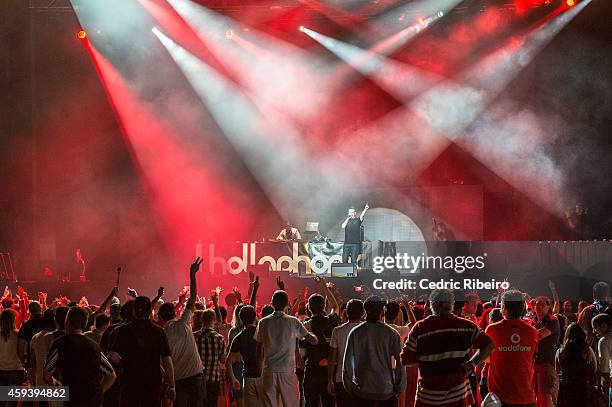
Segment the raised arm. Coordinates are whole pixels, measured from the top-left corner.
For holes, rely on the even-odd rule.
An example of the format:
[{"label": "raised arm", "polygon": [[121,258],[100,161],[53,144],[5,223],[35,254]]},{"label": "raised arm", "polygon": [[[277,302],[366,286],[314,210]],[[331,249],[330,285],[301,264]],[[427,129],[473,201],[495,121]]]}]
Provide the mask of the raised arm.
[{"label": "raised arm", "polygon": [[408,316],[408,320],[406,324],[407,326],[416,323],[417,321],[413,311],[413,307],[410,301],[409,301],[404,298],[403,303],[404,301],[404,306],[406,310]]},{"label": "raised arm", "polygon": [[154,307],[156,303],[160,300],[160,298],[164,295],[165,291],[164,287],[159,287],[157,293],[157,294],[151,301],[152,306]]},{"label": "raised arm", "polygon": [[187,293],[184,288],[183,288],[179,294],[177,303],[176,304],[174,308],[175,308],[175,314],[177,315],[181,313],[181,309],[185,303],[186,301],[186,297]]},{"label": "raised arm", "polygon": [[331,308],[330,312],[334,312],[339,313],[339,308],[340,310],[339,304],[335,295],[332,289],[334,286],[334,284],[330,282],[327,282],[323,284],[327,295],[330,300]]},{"label": "raised arm", "polygon": [[558,314],[560,310],[560,303],[558,294],[555,283],[551,280],[549,280],[548,285],[551,291],[553,298],[554,303],[553,308],[552,310],[553,314]]},{"label": "raised arm", "polygon": [[237,304],[241,304],[243,303],[242,296],[238,288],[239,287],[233,287],[232,291],[235,297],[236,301]]},{"label": "raised arm", "polygon": [[284,282],[279,274],[276,279],[277,286],[279,290],[285,291],[285,286]]},{"label": "raised arm", "polygon": [[[497,291],[495,306],[494,308],[499,308],[501,305],[501,298],[504,291],[504,289],[500,286]],[[508,278],[507,277],[504,279],[504,283],[506,283],[508,282]]]},{"label": "raised arm", "polygon": [[190,295],[185,308],[187,310],[193,311],[195,304],[197,296],[197,291],[196,274],[199,269],[201,264],[202,264],[203,260],[202,258],[198,257],[195,261],[190,267]]},{"label": "raised arm", "polygon": [[218,304],[219,297],[222,290],[218,285],[211,295],[211,297],[218,324],[222,323],[222,319]]},{"label": "raised arm", "polygon": [[298,296],[293,301],[288,311],[288,315],[295,316],[295,313],[298,307],[299,302],[300,303],[301,298],[302,297]]},{"label": "raised arm", "polygon": [[249,271],[249,286],[247,294],[247,298],[251,298],[253,286],[253,283],[255,279],[255,274],[251,271]]},{"label": "raised arm", "polygon": [[[259,282],[259,276],[255,276],[253,281],[250,284],[251,288],[250,286],[251,294],[249,304],[253,306],[254,307],[256,307],[256,303],[257,293],[260,283]],[[251,289],[252,286],[252,291]]]},{"label": "raised arm", "polygon": [[104,301],[99,307],[90,317],[94,319],[94,321],[96,316],[101,314],[104,313],[110,304],[111,300],[118,294],[118,287],[115,286],[111,291]]},{"label": "raised arm", "polygon": [[366,213],[368,211],[369,207],[369,206],[366,202],[366,204],[363,210],[360,215],[360,220],[363,221]]},{"label": "raised arm", "polygon": [[48,309],[47,300],[47,296],[48,296],[46,292],[38,292],[37,294],[41,307],[43,313]]}]

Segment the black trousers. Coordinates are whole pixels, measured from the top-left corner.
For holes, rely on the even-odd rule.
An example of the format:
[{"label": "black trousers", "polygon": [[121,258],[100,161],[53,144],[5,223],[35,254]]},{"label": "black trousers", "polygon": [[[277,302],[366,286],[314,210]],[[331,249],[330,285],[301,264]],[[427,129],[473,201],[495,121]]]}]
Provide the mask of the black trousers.
[{"label": "black trousers", "polygon": [[327,386],[327,378],[325,370],[321,372],[311,373],[306,373],[303,384],[304,392],[305,407],[317,407],[320,405],[323,407],[334,407],[334,398],[328,393]]},{"label": "black trousers", "polygon": [[336,398],[336,402],[338,407],[352,407],[355,405],[356,401],[345,389],[342,382],[336,382],[335,385]]},{"label": "black trousers", "polygon": [[[0,386],[20,386],[24,383],[25,375],[24,370],[16,370],[14,371],[0,371]],[[17,406],[18,402],[14,401],[0,401],[0,407],[9,406]]]},{"label": "black trousers", "polygon": [[199,374],[185,379],[175,380],[176,396],[174,403],[174,407],[203,407],[206,396],[205,382],[203,380],[203,374]]},{"label": "black trousers", "polygon": [[479,407],[477,406],[478,394],[478,382],[476,376],[474,372],[472,372],[468,377],[473,397],[476,403],[472,404],[472,407]]},{"label": "black trousers", "polygon": [[161,405],[161,383],[156,385],[152,384],[140,387],[140,389],[135,385],[128,388],[124,386],[121,390],[120,399],[120,407],[157,407]]},{"label": "black trousers", "polygon": [[205,381],[206,391],[206,399],[204,403],[204,407],[217,407],[217,400],[220,393],[220,383],[215,381]]},{"label": "black trousers", "polygon": [[344,243],[343,246],[342,262],[344,263],[348,263],[348,260],[350,256],[351,262],[352,263],[356,263],[360,250],[360,244],[356,243]]},{"label": "black trousers", "polygon": [[386,400],[372,400],[360,398],[355,398],[356,403],[354,405],[362,407],[398,407],[398,400],[396,394],[390,398]]}]

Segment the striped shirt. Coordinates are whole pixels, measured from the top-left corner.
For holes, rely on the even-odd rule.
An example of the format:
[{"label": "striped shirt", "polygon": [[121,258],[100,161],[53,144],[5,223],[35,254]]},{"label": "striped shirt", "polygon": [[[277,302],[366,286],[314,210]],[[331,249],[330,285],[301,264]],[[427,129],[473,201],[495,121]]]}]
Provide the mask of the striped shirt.
[{"label": "striped shirt", "polygon": [[465,407],[475,403],[467,376],[460,367],[468,358],[471,349],[482,349],[492,341],[473,322],[450,314],[447,315],[432,315],[416,323],[406,341],[402,354],[402,363],[410,365],[418,363],[420,373],[416,407],[434,406],[453,407]]},{"label": "striped shirt", "polygon": [[220,382],[220,364],[224,356],[225,348],[224,337],[212,329],[203,329],[196,332],[195,337],[198,350],[204,369],[204,380],[207,381]]},{"label": "striped shirt", "polygon": [[114,371],[109,361],[95,342],[81,334],[67,334],[53,341],[49,351],[44,369],[61,381],[63,385],[70,387],[70,401],[72,405],[101,405],[103,400],[103,393],[100,381],[103,376],[113,375]]}]

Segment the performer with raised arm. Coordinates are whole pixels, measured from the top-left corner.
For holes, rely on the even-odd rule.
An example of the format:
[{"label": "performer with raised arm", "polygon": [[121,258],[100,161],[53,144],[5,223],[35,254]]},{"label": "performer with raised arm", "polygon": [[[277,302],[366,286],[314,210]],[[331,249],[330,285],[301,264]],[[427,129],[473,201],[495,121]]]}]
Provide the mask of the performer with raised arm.
[{"label": "performer with raised arm", "polygon": [[361,236],[361,231],[362,223],[366,213],[370,206],[367,203],[358,218],[356,215],[356,211],[354,207],[350,207],[348,210],[347,217],[341,225],[345,232],[345,238],[343,247],[342,262],[344,263],[348,263],[350,258],[351,263],[357,263],[357,258],[361,251],[361,245],[362,241]]}]

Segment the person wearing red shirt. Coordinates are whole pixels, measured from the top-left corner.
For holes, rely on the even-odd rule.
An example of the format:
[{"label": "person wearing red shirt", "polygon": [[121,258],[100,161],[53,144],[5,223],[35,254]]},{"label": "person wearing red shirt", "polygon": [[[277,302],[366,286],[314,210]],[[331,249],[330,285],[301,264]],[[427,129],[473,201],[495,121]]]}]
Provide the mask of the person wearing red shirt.
[{"label": "person wearing red shirt", "polygon": [[510,290],[503,293],[501,305],[504,319],[487,327],[486,332],[493,342],[494,348],[489,360],[488,383],[489,391],[501,399],[503,407],[535,407],[536,398],[534,382],[535,378],[535,356],[538,346],[538,331],[528,323],[522,320],[524,309],[524,298],[521,292],[514,290]]}]

